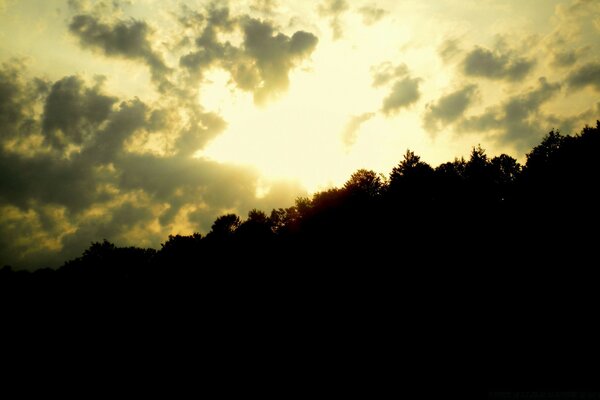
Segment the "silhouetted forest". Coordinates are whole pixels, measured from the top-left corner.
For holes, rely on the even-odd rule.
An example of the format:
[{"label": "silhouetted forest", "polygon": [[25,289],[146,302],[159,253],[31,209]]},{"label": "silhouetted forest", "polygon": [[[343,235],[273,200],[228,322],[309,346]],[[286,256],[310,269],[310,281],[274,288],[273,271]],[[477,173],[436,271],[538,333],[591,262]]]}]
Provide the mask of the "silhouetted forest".
[{"label": "silhouetted forest", "polygon": [[[170,236],[159,250],[117,246],[107,241],[93,243],[79,258],[65,262],[58,270],[14,271],[7,265],[0,272],[3,287],[22,284],[126,286],[149,280],[184,279],[205,274],[244,270],[256,274],[266,271],[284,274],[293,270],[321,274],[334,269],[343,275],[350,271],[395,268],[414,270],[419,264],[434,268],[444,265],[490,265],[501,262],[508,266],[530,261],[538,263],[568,256],[568,261],[575,263],[588,243],[587,227],[594,228],[597,218],[600,136],[600,123],[595,127],[585,127],[579,135],[571,136],[552,131],[528,155],[524,166],[506,154],[491,158],[480,146],[473,148],[469,159],[460,158],[433,168],[412,151],[407,151],[388,177],[366,169],[357,170],[342,187],[316,193],[310,198],[298,198],[294,206],[269,211],[252,210],[245,219],[232,213],[216,218],[208,235]],[[554,253],[540,251],[545,243]]]},{"label": "silhouetted forest", "polygon": [[[597,279],[593,273],[598,263],[600,121],[593,127],[586,127],[577,135],[571,136],[552,131],[528,155],[524,166],[506,154],[490,158],[480,146],[473,148],[469,158],[450,161],[433,168],[409,150],[387,177],[368,170],[357,170],[342,187],[316,193],[310,198],[299,198],[293,206],[265,212],[253,209],[245,219],[231,213],[217,218],[207,235],[170,236],[159,250],[116,246],[106,240],[92,244],[79,258],[65,262],[58,270],[16,271],[7,266],[0,270],[0,288],[5,304],[27,304],[47,311],[67,307],[87,313],[110,306],[129,319],[141,313],[169,315],[185,304],[189,320],[238,327],[217,333],[235,344],[237,329],[242,329],[244,338],[263,323],[311,338],[310,326],[295,324],[295,317],[323,330],[324,340],[344,342],[343,336],[327,336],[328,328],[340,323],[351,331],[377,330],[386,344],[402,331],[404,343],[427,344],[421,354],[448,360],[460,358],[468,346],[477,347],[474,364],[484,366],[482,359],[499,360],[503,354],[525,349],[542,358],[546,349],[563,361],[573,352],[580,354],[590,349],[576,347],[591,335],[590,305],[598,303]],[[556,341],[560,335],[576,329],[578,337],[563,355]],[[527,362],[502,360],[510,374],[527,371]],[[373,342],[374,351],[389,351]],[[191,304],[200,305],[196,311],[190,311]]]}]

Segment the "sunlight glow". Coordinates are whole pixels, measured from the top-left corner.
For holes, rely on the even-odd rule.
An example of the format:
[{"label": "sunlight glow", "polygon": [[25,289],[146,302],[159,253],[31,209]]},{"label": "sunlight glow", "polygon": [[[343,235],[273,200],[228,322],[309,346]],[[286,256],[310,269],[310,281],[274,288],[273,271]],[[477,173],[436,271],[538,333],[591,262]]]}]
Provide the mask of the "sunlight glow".
[{"label": "sunlight glow", "polygon": [[[403,147],[393,139],[393,132],[384,138],[384,145],[379,141],[369,140],[367,136],[382,135],[384,119],[376,114],[381,106],[382,90],[371,87],[371,69],[373,61],[383,57],[376,54],[385,50],[355,43],[334,43],[323,39],[309,64],[290,73],[290,89],[277,99],[261,107],[254,105],[252,95],[232,88],[227,74],[221,71],[213,71],[207,75],[207,83],[203,85],[200,97],[201,104],[209,111],[219,112],[228,122],[227,130],[198,154],[222,162],[254,166],[268,179],[296,179],[311,192],[344,183],[357,168],[373,168],[383,172],[397,161],[404,149],[399,149],[397,153],[390,152],[389,143]],[[344,145],[341,134],[349,121],[353,116],[372,111],[376,115],[360,127],[355,145],[349,149]]]}]

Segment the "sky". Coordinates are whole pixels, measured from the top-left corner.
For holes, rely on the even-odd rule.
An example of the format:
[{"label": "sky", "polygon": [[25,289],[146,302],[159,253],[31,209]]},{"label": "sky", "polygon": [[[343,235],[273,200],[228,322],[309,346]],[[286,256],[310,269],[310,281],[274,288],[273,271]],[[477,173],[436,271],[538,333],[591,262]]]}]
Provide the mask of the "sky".
[{"label": "sky", "polygon": [[293,205],[295,198],[343,184],[356,169],[365,168],[388,174],[409,148],[433,166],[468,154],[479,143],[491,155],[506,153],[524,162],[527,151],[553,128],[570,135],[600,118],[600,2],[595,0],[304,0],[187,1],[135,0],[96,1],[78,0],[0,0],[0,265],[9,264],[17,268],[53,267],[79,255],[91,242],[106,239],[122,246],[158,247],[171,234],[207,233],[217,215],[233,212],[243,216],[253,208],[265,210]]}]

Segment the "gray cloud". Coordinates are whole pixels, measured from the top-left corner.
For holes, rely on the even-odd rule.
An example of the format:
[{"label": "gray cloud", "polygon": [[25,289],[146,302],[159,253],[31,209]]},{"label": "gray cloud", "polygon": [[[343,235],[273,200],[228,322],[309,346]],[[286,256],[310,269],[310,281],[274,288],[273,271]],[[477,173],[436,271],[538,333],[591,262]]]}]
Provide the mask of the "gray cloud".
[{"label": "gray cloud", "polygon": [[126,140],[139,130],[148,128],[148,123],[149,107],[139,99],[135,99],[121,102],[119,106],[109,117],[104,127],[95,132],[94,139],[91,143],[82,153],[82,157],[89,160],[93,160],[101,164],[108,164],[123,151],[123,146]]},{"label": "gray cloud", "polygon": [[158,83],[161,89],[165,90],[168,85],[166,77],[170,72],[161,55],[152,48],[151,29],[144,21],[132,20],[125,21],[117,20],[110,23],[103,22],[93,15],[87,14],[80,14],[73,17],[69,25],[70,32],[78,37],[80,44],[84,47],[100,51],[107,56],[116,56],[145,62],[149,67],[154,81]]},{"label": "gray cloud", "polygon": [[108,118],[113,105],[118,99],[104,95],[99,92],[100,87],[92,88],[85,88],[81,79],[75,76],[71,76],[61,79],[53,84],[44,104],[44,114],[42,122],[42,128],[46,138],[52,146],[63,149],[69,144],[80,144],[103,122]]},{"label": "gray cloud", "polygon": [[253,0],[250,5],[250,9],[255,12],[261,13],[269,16],[273,14],[279,5],[276,0]]},{"label": "gray cloud", "polygon": [[438,47],[438,53],[444,62],[449,62],[462,52],[460,45],[460,40],[453,38],[447,39]]},{"label": "gray cloud", "polygon": [[371,112],[367,112],[362,114],[353,116],[347,124],[344,129],[342,133],[342,141],[347,148],[352,147],[356,141],[358,133],[362,124],[366,122],[375,116],[375,113]]},{"label": "gray cloud", "polygon": [[3,63],[0,69],[0,140],[5,141],[20,137],[27,136],[32,132],[36,130],[37,121],[29,116],[34,113],[34,108],[38,99],[47,93],[49,84],[45,81],[40,79],[35,79],[29,82],[25,82],[22,78],[20,72],[24,67],[23,62],[16,60],[9,62]]},{"label": "gray cloud", "polygon": [[193,155],[196,151],[202,148],[212,139],[225,130],[227,123],[222,117],[217,114],[210,112],[196,112],[190,120],[188,125],[182,130],[175,144],[178,154],[185,156]]},{"label": "gray cloud", "polygon": [[454,122],[461,117],[472,102],[477,89],[477,85],[466,85],[465,87],[441,97],[436,103],[428,104],[424,118],[424,126],[430,133],[434,133],[443,128],[443,126]]},{"label": "gray cloud", "polygon": [[535,61],[523,57],[515,56],[509,52],[504,52],[497,50],[493,51],[480,47],[476,47],[466,55],[463,61],[463,72],[468,76],[481,77],[491,79],[499,79],[511,81],[515,81],[523,79],[534,67]]},{"label": "gray cloud", "polygon": [[262,103],[270,97],[288,89],[289,79],[288,75],[291,68],[298,62],[310,55],[314,50],[318,41],[316,37],[310,33],[302,31],[295,32],[291,38],[281,33],[275,34],[273,26],[265,22],[250,18],[245,20],[243,24],[244,38],[244,53],[250,60],[259,79],[254,82],[253,92],[257,103]]},{"label": "gray cloud", "polygon": [[[540,111],[540,107],[558,93],[562,86],[558,83],[550,83],[544,78],[540,78],[537,87],[518,95],[513,96],[504,101],[501,105],[487,109],[483,114],[462,119],[457,130],[488,133],[496,133],[494,137],[500,143],[513,146],[519,150],[524,151],[539,140],[541,135],[553,127],[540,126],[540,121],[544,121],[544,117]],[[532,117],[536,117],[534,123]]]},{"label": "gray cloud", "polygon": [[[33,267],[53,265],[78,255],[92,242],[105,238],[122,245],[158,246],[169,234],[188,229],[207,232],[216,216],[233,210],[242,214],[255,207],[275,203],[284,198],[291,203],[299,191],[297,186],[276,186],[264,199],[255,198],[259,177],[256,171],[192,157],[194,152],[222,130],[225,122],[217,115],[196,109],[179,109],[179,102],[159,108],[136,98],[120,101],[105,93],[100,83],[89,85],[81,78],[75,76],[65,77],[51,84],[37,84],[35,79],[26,80],[16,64],[0,70],[0,119],[3,129],[0,138],[0,218],[5,221],[0,228],[0,264]],[[170,145],[165,153],[157,153],[137,148],[130,149],[127,143],[142,134],[163,136]],[[190,113],[186,119],[177,118],[180,112]],[[30,129],[20,129],[29,120]],[[28,146],[13,145],[21,141]],[[5,135],[4,128],[13,132]]]},{"label": "gray cloud", "polygon": [[318,7],[318,11],[320,16],[329,18],[334,40],[340,39],[343,35],[343,29],[341,19],[342,14],[349,10],[349,6],[346,0],[324,0]]},{"label": "gray cloud", "polygon": [[[228,8],[213,8],[207,10],[208,16],[200,34],[195,41],[196,48],[180,58],[180,65],[187,69],[195,79],[201,79],[204,71],[211,67],[218,66],[229,72],[233,81],[239,89],[252,92],[256,103],[262,104],[285,91],[289,85],[289,72],[312,54],[318,42],[317,37],[311,33],[297,30],[291,37],[277,31],[272,23],[245,16],[233,19],[229,15]],[[228,42],[219,42],[218,32],[230,32],[236,29],[240,29],[244,40],[239,48]]]},{"label": "gray cloud", "polygon": [[583,88],[587,86],[591,86],[596,90],[600,91],[600,63],[596,62],[590,62],[583,65],[574,70],[568,75],[567,80],[570,87],[574,89],[579,89]]},{"label": "gray cloud", "polygon": [[198,26],[203,26],[199,35],[195,39],[196,49],[180,58],[180,66],[187,68],[191,73],[200,74],[221,60],[235,57],[239,50],[228,42],[224,43],[219,42],[218,38],[218,34],[232,32],[238,21],[230,16],[229,8],[225,7],[220,8],[213,4],[207,8],[205,15],[186,8],[183,10],[185,14],[180,19],[184,26],[190,28],[198,29]]},{"label": "gray cloud", "polygon": [[377,6],[368,5],[360,8],[358,11],[362,16],[364,24],[368,25],[372,25],[376,23],[382,19],[387,13],[387,11],[381,8],[375,7]]},{"label": "gray cloud", "polygon": [[552,65],[556,67],[568,67],[576,63],[577,59],[577,52],[574,50],[566,50],[562,51],[558,51],[553,53]]},{"label": "gray cloud", "polygon": [[387,84],[391,81],[397,78],[405,77],[409,72],[407,65],[403,63],[396,66],[389,62],[385,62],[371,68],[372,79],[372,87],[379,87],[383,86]]},{"label": "gray cloud", "polygon": [[419,100],[420,96],[419,85],[422,80],[419,78],[406,77],[395,82],[389,94],[383,101],[382,112],[387,115],[391,115],[396,113],[401,109],[409,106]]},{"label": "gray cloud", "polygon": [[419,88],[420,83],[423,79],[411,77],[407,65],[403,63],[396,65],[389,62],[384,63],[371,67],[372,81],[372,86],[376,88],[384,86],[388,86],[389,90],[388,96],[384,98],[381,111],[387,116],[397,113],[400,109],[405,108],[418,101],[421,95]]}]

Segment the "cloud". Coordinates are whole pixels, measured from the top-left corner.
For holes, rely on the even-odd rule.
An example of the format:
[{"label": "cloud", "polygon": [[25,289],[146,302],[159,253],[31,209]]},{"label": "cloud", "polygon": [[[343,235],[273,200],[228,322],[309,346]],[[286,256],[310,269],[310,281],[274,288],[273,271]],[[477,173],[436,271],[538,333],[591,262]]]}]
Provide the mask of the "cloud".
[{"label": "cloud", "polygon": [[276,0],[253,0],[250,5],[250,9],[255,12],[270,16],[274,14],[279,5]]},{"label": "cloud", "polygon": [[388,95],[384,98],[381,111],[388,116],[397,113],[400,109],[405,108],[418,101],[421,95],[419,88],[422,78],[414,78],[410,76],[410,73],[407,65],[403,63],[395,65],[390,62],[385,62],[378,65],[371,67],[370,71],[372,76],[372,86],[376,88],[383,87],[388,87],[389,91]]},{"label": "cloud", "polygon": [[69,25],[69,31],[78,38],[82,47],[100,51],[107,56],[116,56],[128,59],[142,61],[149,66],[153,80],[159,84],[164,90],[168,84],[166,77],[170,72],[161,55],[153,49],[151,37],[152,30],[145,22],[133,19],[126,21],[116,20],[109,23],[103,22],[93,15],[87,14],[80,14],[73,17]]},{"label": "cloud", "polygon": [[[157,247],[170,233],[208,232],[212,221],[220,214],[233,211],[242,214],[259,205],[282,204],[278,201],[285,198],[291,203],[300,189],[296,186],[275,185],[269,194],[260,199],[256,197],[259,180],[258,173],[248,168],[222,164],[193,156],[194,152],[223,129],[225,123],[219,115],[196,108],[180,107],[180,103],[149,104],[137,98],[121,99],[106,93],[100,81],[90,83],[78,76],[67,76],[53,82],[25,78],[22,67],[14,61],[0,69],[0,213],[0,264],[12,264],[17,267],[56,266],[59,262],[79,255],[91,242],[105,238],[119,244]],[[150,148],[153,140],[160,144],[159,149]],[[131,146],[136,139],[141,145]]]},{"label": "cloud", "polygon": [[[254,94],[255,101],[259,104],[263,103],[271,97],[287,90],[289,83],[289,72],[296,64],[312,54],[318,42],[317,37],[310,33],[302,31],[297,31],[290,37],[280,33],[275,33],[274,28],[271,24],[248,17],[242,24],[244,35],[243,48],[244,52],[241,58],[241,63],[246,69],[246,73],[240,75],[237,68],[238,74],[234,74],[234,79],[243,88],[251,88]],[[240,79],[248,77],[248,71],[251,71],[252,80]]]},{"label": "cloud", "polygon": [[218,8],[212,4],[206,11],[206,15],[201,14],[191,10],[185,9],[186,15],[180,18],[180,22],[186,27],[192,27],[197,29],[196,25],[204,26],[199,35],[194,40],[196,48],[187,54],[180,57],[179,64],[194,75],[200,74],[220,61],[235,58],[239,50],[228,42],[224,43],[219,42],[218,37],[219,33],[228,33],[233,31],[237,24],[237,20],[233,19],[230,15],[229,8],[225,7]]},{"label": "cloud", "polygon": [[100,86],[93,88],[85,88],[81,79],[75,76],[69,76],[58,81],[53,84],[44,104],[44,116],[42,122],[42,127],[46,140],[54,147],[63,149],[69,144],[79,145],[103,122],[107,119],[117,99],[100,93]]},{"label": "cloud", "polygon": [[419,85],[422,80],[423,79],[417,78],[406,77],[395,82],[388,96],[383,100],[382,111],[385,115],[392,115],[396,113],[401,109],[409,106],[419,100],[421,94],[419,90]]},{"label": "cloud", "polygon": [[16,139],[23,136],[27,136],[38,128],[36,126],[37,122],[28,115],[34,113],[34,108],[39,97],[48,91],[48,84],[45,80],[37,79],[27,82],[22,79],[21,72],[25,67],[22,61],[16,60],[3,63],[0,69],[0,138],[6,145],[9,140]]},{"label": "cloud", "polygon": [[568,67],[576,63],[577,59],[577,52],[574,50],[566,50],[562,51],[557,51],[553,53],[552,65],[556,67]]},{"label": "cloud", "polygon": [[184,156],[192,156],[198,149],[202,149],[209,141],[225,130],[227,123],[222,117],[215,113],[209,112],[196,112],[191,118],[187,126],[181,132],[175,144],[178,154]]},{"label": "cloud", "polygon": [[430,133],[434,133],[444,128],[444,126],[452,123],[459,119],[464,113],[473,100],[477,90],[477,86],[472,84],[441,97],[436,103],[428,104],[426,108],[424,119],[424,126]]},{"label": "cloud", "polygon": [[447,63],[451,61],[458,55],[463,52],[460,46],[460,42],[458,39],[453,38],[447,39],[437,48],[439,54],[443,61]]},{"label": "cloud", "polygon": [[385,10],[372,5],[368,5],[360,8],[358,11],[362,16],[364,24],[368,25],[372,25],[376,23],[382,19],[388,12]]},{"label": "cloud", "polygon": [[372,86],[377,88],[385,85],[396,78],[400,78],[406,76],[409,72],[408,68],[406,64],[402,63],[396,66],[389,62],[385,62],[371,68],[372,80]]},{"label": "cloud", "polygon": [[334,40],[340,39],[343,35],[343,29],[341,21],[340,21],[342,14],[349,10],[349,6],[346,0],[324,0],[318,7],[318,12],[320,16],[329,18]]},{"label": "cloud", "polygon": [[517,81],[522,79],[531,72],[535,64],[535,61],[523,57],[515,56],[509,52],[493,51],[480,47],[476,47],[466,55],[462,65],[464,74],[468,76],[500,80]]},{"label": "cloud", "polygon": [[600,5],[594,0],[572,0],[570,4],[559,4],[556,9],[557,13],[560,17],[577,17],[589,15],[589,13],[600,10]]},{"label": "cloud", "polygon": [[367,112],[362,114],[353,116],[347,124],[344,129],[342,133],[342,141],[346,148],[352,147],[356,141],[358,133],[362,124],[366,122],[375,116],[375,113],[371,112]]},{"label": "cloud", "polygon": [[590,62],[583,65],[574,70],[569,74],[567,78],[567,82],[570,88],[576,89],[580,89],[588,86],[592,86],[596,90],[600,91],[600,63],[596,62]]},{"label": "cloud", "polygon": [[548,127],[539,125],[545,118],[540,109],[542,105],[554,97],[560,90],[562,86],[558,83],[550,83],[544,78],[540,78],[537,86],[524,93],[510,97],[498,106],[489,108],[482,114],[475,116],[462,118],[456,131],[477,132],[492,134],[495,140],[504,145],[510,145],[521,151],[525,151],[539,140],[541,135],[553,127]]},{"label": "cloud", "polygon": [[[233,83],[241,90],[252,92],[256,104],[262,104],[286,91],[289,85],[289,72],[312,54],[318,42],[318,38],[310,32],[296,31],[291,37],[277,31],[275,26],[270,22],[243,15],[238,18],[230,17],[228,8],[212,8],[207,11],[208,15],[205,19],[204,26],[195,41],[195,49],[180,58],[180,65],[189,71],[192,77],[201,80],[203,72],[212,67],[219,67],[229,72]],[[219,41],[218,32],[232,32],[239,29],[243,39],[240,46],[235,46],[228,42]]]}]

